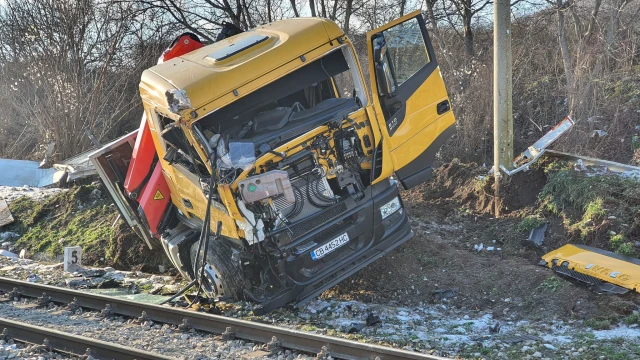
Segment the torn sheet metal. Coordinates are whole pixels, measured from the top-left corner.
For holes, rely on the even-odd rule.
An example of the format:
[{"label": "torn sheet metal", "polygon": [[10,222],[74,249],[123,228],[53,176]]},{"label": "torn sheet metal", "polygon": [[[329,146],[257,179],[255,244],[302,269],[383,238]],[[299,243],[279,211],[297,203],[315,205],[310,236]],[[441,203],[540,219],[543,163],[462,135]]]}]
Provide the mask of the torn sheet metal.
[{"label": "torn sheet metal", "polygon": [[545,152],[547,147],[549,146],[565,133],[575,124],[571,117],[567,116],[549,131],[526,150],[514,159],[511,165],[511,170],[507,169],[504,165],[500,165],[501,170],[510,176],[521,171],[529,168],[529,166],[536,162]]},{"label": "torn sheet metal", "polygon": [[8,204],[6,200],[0,200],[0,227],[13,223],[15,220],[12,215],[9,209]]},{"label": "torn sheet metal", "polygon": [[597,286],[599,290],[618,294],[628,292],[617,287],[640,292],[640,259],[632,258],[601,249],[579,244],[569,244],[545,254],[542,258],[541,264],[550,268],[559,273],[576,279],[591,285]]},{"label": "torn sheet metal", "polygon": [[65,170],[68,174],[67,181],[71,181],[93,175],[98,174],[94,166],[89,157],[90,154],[94,153],[97,149],[93,148],[53,165],[53,167],[59,170]]},{"label": "torn sheet metal", "polygon": [[149,233],[141,223],[137,215],[128,203],[129,199],[125,196],[123,187],[124,179],[124,174],[116,173],[111,162],[114,158],[120,158],[124,155],[126,159],[130,159],[139,130],[136,130],[115,140],[90,154],[88,157],[93,164],[105,187],[109,192],[114,202],[123,218],[141,238],[145,240],[150,249],[153,249],[153,240]]}]

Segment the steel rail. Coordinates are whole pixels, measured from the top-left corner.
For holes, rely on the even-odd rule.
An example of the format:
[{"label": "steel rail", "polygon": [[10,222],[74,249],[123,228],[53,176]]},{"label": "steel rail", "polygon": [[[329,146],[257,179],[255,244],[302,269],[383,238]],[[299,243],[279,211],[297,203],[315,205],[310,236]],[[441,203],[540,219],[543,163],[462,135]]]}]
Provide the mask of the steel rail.
[{"label": "steel rail", "polygon": [[90,349],[92,357],[102,360],[112,359],[117,360],[131,360],[136,359],[140,360],[173,359],[163,355],[106,342],[82,336],[31,325],[3,318],[0,318],[0,329],[6,329],[6,335],[19,342],[35,344],[42,344],[46,338],[48,342],[46,350],[50,351],[73,354],[79,356],[86,354],[87,349]]},{"label": "steel rail", "polygon": [[263,343],[268,343],[274,335],[284,348],[311,353],[318,353],[325,346],[333,358],[344,359],[377,359],[383,360],[394,359],[420,359],[447,360],[442,357],[372,344],[363,343],[340,338],[304,332],[250,321],[151,304],[136,302],[128,300],[64,288],[0,277],[0,290],[8,292],[15,287],[23,297],[40,297],[44,291],[54,302],[63,303],[70,303],[75,297],[77,304],[85,308],[100,310],[105,308],[108,303],[115,314],[138,318],[144,311],[149,319],[156,322],[179,325],[186,319],[189,326],[197,330],[219,334],[225,333],[228,327],[236,338]]}]

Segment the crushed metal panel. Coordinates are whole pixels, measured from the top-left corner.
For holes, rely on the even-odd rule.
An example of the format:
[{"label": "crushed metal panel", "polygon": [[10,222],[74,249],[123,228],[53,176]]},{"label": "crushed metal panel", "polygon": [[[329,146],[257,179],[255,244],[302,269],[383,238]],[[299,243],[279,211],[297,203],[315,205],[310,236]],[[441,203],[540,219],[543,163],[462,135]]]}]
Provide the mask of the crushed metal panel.
[{"label": "crushed metal panel", "polygon": [[66,171],[53,168],[43,169],[39,169],[39,163],[34,161],[6,159],[0,159],[0,185],[5,186],[22,187],[20,186],[43,187],[53,185],[65,180],[66,175]]},{"label": "crushed metal panel", "polygon": [[0,200],[0,227],[7,225],[14,222],[15,220],[12,215],[9,209],[8,204],[5,200]]},{"label": "crushed metal panel", "polygon": [[112,151],[119,147],[129,145],[132,150],[138,133],[138,129],[117,139],[88,155],[88,157],[94,166],[96,171],[102,180],[105,187],[109,192],[114,202],[123,218],[133,229],[139,236],[145,240],[149,248],[153,248],[153,241],[148,232],[139,222],[137,215],[127,201],[123,192],[122,184],[108,174],[113,171],[103,164],[108,164],[108,162],[101,163],[101,159]]},{"label": "crushed metal panel", "polygon": [[511,170],[506,168],[504,165],[500,165],[500,169],[508,175],[512,175],[516,173],[529,168],[529,166],[536,162],[545,152],[547,147],[549,146],[570,129],[575,124],[571,117],[567,116],[527,149],[514,159],[512,164],[510,164]]},{"label": "crushed metal panel", "polygon": [[[610,286],[599,284],[595,279],[627,289],[640,292],[640,259],[632,258],[601,249],[577,244],[569,244],[545,254],[542,258],[544,265],[560,273],[599,287],[601,291],[609,291]],[[610,292],[619,293],[619,289],[612,288]]]},{"label": "crushed metal panel", "polygon": [[53,167],[60,170],[64,170],[68,172],[68,176],[67,181],[71,181],[82,178],[97,174],[97,171],[89,156],[98,150],[95,147],[86,151],[64,160],[57,164],[54,164]]}]

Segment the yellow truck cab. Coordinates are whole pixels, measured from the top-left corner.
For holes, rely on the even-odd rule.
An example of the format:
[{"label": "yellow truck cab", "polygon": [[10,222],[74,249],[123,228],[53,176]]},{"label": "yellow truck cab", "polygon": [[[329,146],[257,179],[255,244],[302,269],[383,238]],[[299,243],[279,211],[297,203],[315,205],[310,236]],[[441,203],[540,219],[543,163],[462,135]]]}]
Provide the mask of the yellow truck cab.
[{"label": "yellow truck cab", "polygon": [[257,301],[256,313],[263,313],[289,303],[302,304],[413,237],[399,194],[398,181],[406,190],[430,179],[434,157],[443,143],[455,132],[455,120],[422,15],[417,11],[367,33],[368,75],[365,79],[353,45],[334,21],[318,18],[297,18],[270,23],[214,43],[148,69],[143,73],[140,88],[145,114],[170,192],[175,220],[161,238],[163,248],[185,278],[197,279],[198,257],[204,256],[199,238],[206,218],[214,231],[221,222],[221,236],[209,237],[203,271],[209,296]]}]

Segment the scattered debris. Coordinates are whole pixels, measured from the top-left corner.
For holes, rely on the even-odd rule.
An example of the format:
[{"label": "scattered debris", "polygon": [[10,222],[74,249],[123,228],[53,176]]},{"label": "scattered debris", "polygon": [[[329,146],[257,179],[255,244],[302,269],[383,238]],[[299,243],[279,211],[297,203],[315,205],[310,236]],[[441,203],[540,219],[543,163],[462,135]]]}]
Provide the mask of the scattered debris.
[{"label": "scattered debris", "polygon": [[351,322],[351,323],[344,327],[343,329],[345,333],[352,334],[360,332],[365,327],[365,323],[361,322]]},{"label": "scattered debris", "polygon": [[[189,324],[187,319],[185,318],[181,321],[183,322],[179,325],[178,326],[178,330],[182,332],[186,332],[190,330],[191,330],[191,326]],[[228,331],[231,328],[227,328]]]},{"label": "scattered debris", "polygon": [[370,312],[367,317],[366,320],[366,326],[372,326],[381,323],[381,320],[379,316],[374,314],[373,312]]},{"label": "scattered debris", "polygon": [[9,232],[4,232],[0,233],[0,240],[3,241],[9,240],[11,239],[20,237],[20,235],[14,232],[7,231]]},{"label": "scattered debris", "polygon": [[514,344],[527,341],[533,341],[538,342],[543,340],[541,337],[532,335],[511,335],[507,336],[502,336],[498,338],[501,341],[507,343]]},{"label": "scattered debris", "polygon": [[327,347],[325,346],[324,345],[321,349],[321,351],[316,355],[316,359],[319,360],[327,360],[331,358],[331,355]]},{"label": "scattered debris", "polygon": [[23,187],[21,186],[42,187],[63,184],[67,182],[97,174],[95,169],[89,160],[88,154],[96,150],[92,149],[53,165],[51,168],[41,168],[41,163],[35,161],[6,159],[0,159],[0,185],[4,186]]},{"label": "scattered debris", "polygon": [[474,245],[474,250],[478,251],[479,252],[483,250],[484,249],[484,245],[485,244],[482,243]]},{"label": "scattered debris", "polygon": [[455,297],[459,289],[457,288],[453,288],[449,289],[439,289],[432,292],[432,295],[436,298],[440,300],[451,298]]},{"label": "scattered debris", "polygon": [[545,222],[541,225],[531,230],[528,239],[524,241],[524,245],[535,247],[540,247],[543,245],[545,233],[549,224]]},{"label": "scattered debris", "polygon": [[266,350],[272,353],[273,354],[277,353],[282,350],[282,345],[280,341],[278,340],[276,336],[273,336],[271,340],[271,341],[266,344]]},{"label": "scattered debris", "polygon": [[501,326],[499,322],[496,322],[494,325],[489,327],[489,333],[492,334],[496,334],[500,332],[500,330]]},{"label": "scattered debris", "polygon": [[0,256],[3,256],[11,258],[18,259],[18,255],[15,254],[7,250],[1,249],[0,250]]},{"label": "scattered debris", "polygon": [[0,200],[0,227],[13,223],[15,220],[12,215],[10,211],[6,200],[2,199],[4,200]]},{"label": "scattered debris", "polygon": [[594,138],[597,134],[598,137],[604,137],[608,135],[608,132],[603,130],[595,130],[591,133],[590,137]]},{"label": "scattered debris", "polygon": [[114,314],[113,308],[112,308],[111,304],[106,304],[105,309],[101,310],[99,316],[103,318],[108,318],[113,316]]}]

